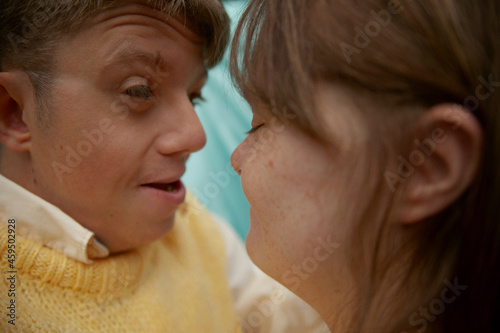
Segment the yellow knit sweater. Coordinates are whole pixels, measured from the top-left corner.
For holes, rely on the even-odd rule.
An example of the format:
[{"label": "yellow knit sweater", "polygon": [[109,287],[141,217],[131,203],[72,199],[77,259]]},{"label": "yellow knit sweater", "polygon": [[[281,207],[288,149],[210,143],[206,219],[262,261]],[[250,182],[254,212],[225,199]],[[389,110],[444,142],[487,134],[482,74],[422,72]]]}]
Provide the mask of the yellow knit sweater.
[{"label": "yellow knit sweater", "polygon": [[[89,265],[70,259],[55,251],[17,234],[15,240],[16,249],[15,266],[15,297],[9,292],[10,280],[8,256],[8,232],[3,220],[0,229],[0,307],[0,332],[140,332],[191,333],[205,332],[210,333],[240,332],[236,319],[225,273],[224,245],[208,214],[186,205],[178,211],[175,228],[163,239],[130,252],[95,261]],[[9,322],[9,308],[13,298],[15,303],[15,327]],[[4,212],[0,212],[0,218],[5,219]]]}]

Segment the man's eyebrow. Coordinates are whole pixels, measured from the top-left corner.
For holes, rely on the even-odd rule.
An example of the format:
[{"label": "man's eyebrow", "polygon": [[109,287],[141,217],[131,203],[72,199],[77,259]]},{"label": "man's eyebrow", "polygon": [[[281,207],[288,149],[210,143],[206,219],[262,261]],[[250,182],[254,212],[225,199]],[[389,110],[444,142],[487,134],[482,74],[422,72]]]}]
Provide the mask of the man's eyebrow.
[{"label": "man's eyebrow", "polygon": [[154,53],[142,51],[143,50],[132,49],[127,47],[118,50],[112,53],[106,60],[104,67],[112,66],[118,63],[125,62],[139,61],[143,62],[151,67],[154,71],[166,71],[167,63],[163,57],[161,56],[159,52]]},{"label": "man's eyebrow", "polygon": [[[117,49],[105,59],[103,70],[116,65],[129,63],[135,61],[139,61],[149,66],[148,72],[162,75],[166,75],[169,67],[167,61],[161,56],[160,52],[153,53],[138,49],[134,49],[127,45],[127,46]],[[206,80],[208,76],[207,68],[204,65],[196,79],[197,81],[202,80]]]}]

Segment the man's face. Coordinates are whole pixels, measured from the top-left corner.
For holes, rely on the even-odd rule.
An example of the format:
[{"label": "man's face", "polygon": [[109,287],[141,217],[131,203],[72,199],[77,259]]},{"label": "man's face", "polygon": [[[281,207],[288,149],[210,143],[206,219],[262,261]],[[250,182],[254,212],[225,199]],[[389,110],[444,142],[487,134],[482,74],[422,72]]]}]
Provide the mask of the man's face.
[{"label": "man's face", "polygon": [[206,79],[202,42],[179,22],[160,16],[150,8],[137,4],[130,4],[101,15],[85,30],[64,40],[56,55],[56,77],[49,104],[53,115],[51,125],[47,128],[36,123],[34,116],[28,115],[32,143],[30,150],[34,172],[33,192],[55,205],[91,231],[113,252],[119,252],[145,244],[163,236],[172,228],[176,209],[184,201],[185,191],[180,179],[185,171],[185,164],[189,154],[202,148],[207,140],[191,102],[198,97]]}]

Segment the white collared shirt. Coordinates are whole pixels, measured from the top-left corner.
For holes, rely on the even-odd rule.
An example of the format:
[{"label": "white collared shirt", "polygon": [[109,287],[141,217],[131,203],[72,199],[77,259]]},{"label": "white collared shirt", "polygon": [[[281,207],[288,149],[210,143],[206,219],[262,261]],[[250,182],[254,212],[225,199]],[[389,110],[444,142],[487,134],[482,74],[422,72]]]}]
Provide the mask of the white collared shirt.
[{"label": "white collared shirt", "polygon": [[34,240],[48,247],[58,251],[73,259],[87,264],[92,263],[91,259],[102,258],[109,256],[109,250],[95,238],[94,233],[85,228],[57,207],[39,197],[0,174],[0,211],[10,213],[16,221],[16,228],[19,233]]}]

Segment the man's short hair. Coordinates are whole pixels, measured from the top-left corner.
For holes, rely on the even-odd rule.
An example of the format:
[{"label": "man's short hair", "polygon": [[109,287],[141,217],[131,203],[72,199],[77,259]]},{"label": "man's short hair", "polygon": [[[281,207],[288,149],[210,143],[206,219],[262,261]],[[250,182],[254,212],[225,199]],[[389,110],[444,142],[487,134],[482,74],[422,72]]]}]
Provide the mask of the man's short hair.
[{"label": "man's short hair", "polygon": [[[35,91],[35,95],[39,108],[39,117],[42,122],[46,112],[40,113],[40,109],[49,109],[46,105],[51,88],[54,65],[54,51],[62,37],[76,33],[85,28],[91,19],[101,13],[124,4],[124,0],[12,0],[0,2],[0,72],[9,69],[17,69],[26,72],[30,79]],[[211,68],[221,60],[229,40],[229,19],[222,5],[219,0],[143,0],[143,3],[167,15],[185,18],[187,26],[205,40],[205,64],[207,68]]]}]

